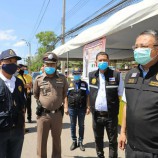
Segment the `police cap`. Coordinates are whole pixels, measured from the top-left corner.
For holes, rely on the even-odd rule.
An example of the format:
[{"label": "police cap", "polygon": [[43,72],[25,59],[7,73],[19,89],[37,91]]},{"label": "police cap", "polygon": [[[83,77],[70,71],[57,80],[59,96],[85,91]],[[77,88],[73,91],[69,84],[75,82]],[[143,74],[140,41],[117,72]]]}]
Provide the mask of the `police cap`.
[{"label": "police cap", "polygon": [[73,76],[74,75],[77,74],[81,74],[82,72],[80,68],[75,67],[72,71]]},{"label": "police cap", "polygon": [[51,52],[47,52],[44,56],[43,58],[43,62],[46,63],[57,63],[58,62],[58,58],[56,54]]},{"label": "police cap", "polygon": [[27,69],[27,65],[20,64],[16,65],[18,66],[18,68],[26,67]]},{"label": "police cap", "polygon": [[15,52],[11,49],[7,49],[7,50],[1,52],[0,56],[0,60],[12,58],[16,58],[17,60],[21,60],[21,57],[17,56]]}]

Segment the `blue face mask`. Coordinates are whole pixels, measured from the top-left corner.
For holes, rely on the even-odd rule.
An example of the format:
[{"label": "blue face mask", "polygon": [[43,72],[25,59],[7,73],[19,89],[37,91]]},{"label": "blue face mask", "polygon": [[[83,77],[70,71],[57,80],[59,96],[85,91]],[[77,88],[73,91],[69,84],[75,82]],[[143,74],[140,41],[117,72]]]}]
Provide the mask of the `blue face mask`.
[{"label": "blue face mask", "polygon": [[98,67],[100,70],[104,70],[107,69],[108,65],[108,62],[98,62]]},{"label": "blue face mask", "polygon": [[28,70],[24,70],[24,74],[28,74]]},{"label": "blue face mask", "polygon": [[149,63],[152,59],[150,56],[151,52],[151,48],[138,48],[134,50],[134,56],[135,60],[138,64],[145,65]]},{"label": "blue face mask", "polygon": [[43,73],[41,69],[40,71],[40,75]]},{"label": "blue face mask", "polygon": [[81,75],[74,75],[74,81],[77,81],[81,79]]},{"label": "blue face mask", "polygon": [[46,74],[51,75],[55,72],[56,69],[53,67],[45,67],[44,69],[46,73]]}]

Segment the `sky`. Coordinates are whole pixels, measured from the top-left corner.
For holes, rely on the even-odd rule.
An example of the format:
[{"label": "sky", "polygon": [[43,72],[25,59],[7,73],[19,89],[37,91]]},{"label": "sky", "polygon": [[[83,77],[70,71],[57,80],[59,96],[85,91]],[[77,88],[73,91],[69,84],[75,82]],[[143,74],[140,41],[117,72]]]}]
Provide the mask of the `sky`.
[{"label": "sky", "polygon": [[[63,0],[7,0],[1,1],[0,8],[0,52],[9,49],[13,49],[17,54],[23,58],[22,63],[24,63],[24,58],[27,58],[29,54],[29,48],[27,44],[29,42],[31,46],[31,56],[34,56],[39,46],[37,39],[35,37],[36,34],[42,31],[53,31],[57,36],[61,34],[61,27],[62,11],[62,7]],[[82,21],[87,17],[91,15],[102,7],[111,0],[66,0],[66,14],[65,27],[65,31],[67,31],[74,27]],[[47,8],[46,10],[46,6],[48,6]],[[117,0],[114,2],[119,1]]]}]

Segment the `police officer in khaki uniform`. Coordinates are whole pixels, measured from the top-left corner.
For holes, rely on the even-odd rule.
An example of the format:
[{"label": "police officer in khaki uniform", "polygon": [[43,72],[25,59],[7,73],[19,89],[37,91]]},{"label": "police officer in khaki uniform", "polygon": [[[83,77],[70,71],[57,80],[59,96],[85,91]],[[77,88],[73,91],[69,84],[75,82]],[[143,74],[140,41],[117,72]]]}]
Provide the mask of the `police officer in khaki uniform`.
[{"label": "police officer in khaki uniform", "polygon": [[52,158],[61,158],[61,139],[60,139],[62,128],[62,116],[63,112],[62,103],[67,107],[67,96],[68,84],[66,79],[64,75],[58,73],[56,70],[58,58],[54,53],[50,52],[46,53],[46,54],[43,59],[44,65],[44,73],[40,75],[36,78],[33,86],[33,90],[34,96],[37,100],[38,102],[37,115],[37,154],[38,158],[47,158],[47,142],[49,131],[50,129],[51,131],[52,139],[53,143],[52,152]]}]

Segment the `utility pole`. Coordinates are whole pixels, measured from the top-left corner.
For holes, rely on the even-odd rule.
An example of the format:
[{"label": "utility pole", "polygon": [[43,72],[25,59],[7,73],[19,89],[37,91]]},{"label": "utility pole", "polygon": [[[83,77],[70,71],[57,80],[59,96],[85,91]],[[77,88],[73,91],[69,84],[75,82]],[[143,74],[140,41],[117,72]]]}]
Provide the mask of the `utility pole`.
[{"label": "utility pole", "polygon": [[63,9],[62,22],[62,44],[66,43],[65,42],[65,10],[66,4],[66,0],[63,0]]},{"label": "utility pole", "polygon": [[[66,0],[63,0],[63,9],[62,22],[62,46],[65,42],[65,12],[66,4]],[[65,71],[65,61],[61,61],[61,70],[63,74],[65,74],[64,69]]]},{"label": "utility pole", "polygon": [[28,41],[24,39],[20,39],[23,41],[25,41],[25,42],[28,47],[28,55],[29,53],[28,59],[28,63],[29,73],[31,73],[31,68],[30,70],[31,64],[31,58],[32,60],[31,51],[31,43]]}]

